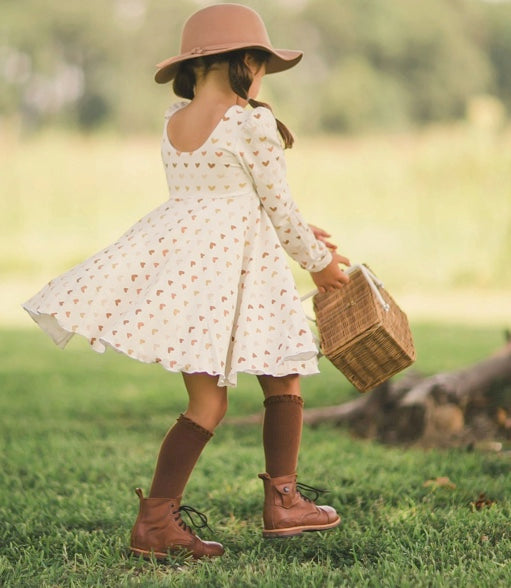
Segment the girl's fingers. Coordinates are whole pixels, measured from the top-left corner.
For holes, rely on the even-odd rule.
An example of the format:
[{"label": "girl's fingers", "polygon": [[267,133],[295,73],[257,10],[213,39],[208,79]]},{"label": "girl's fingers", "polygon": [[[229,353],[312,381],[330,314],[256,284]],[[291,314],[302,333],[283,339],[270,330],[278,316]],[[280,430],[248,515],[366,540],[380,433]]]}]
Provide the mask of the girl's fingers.
[{"label": "girl's fingers", "polygon": [[315,234],[316,238],[322,237],[327,238],[331,236],[330,234],[325,231],[325,230],[320,228],[313,225],[309,225],[311,229]]},{"label": "girl's fingers", "polygon": [[330,235],[321,233],[322,234],[315,234],[316,239],[320,241],[330,248],[337,248],[337,245],[335,245],[331,242],[327,240]]},{"label": "girl's fingers", "polygon": [[346,273],[342,272],[340,277],[339,280],[341,283],[346,284],[350,281],[350,279],[348,275]]},{"label": "girl's fingers", "polygon": [[336,254],[335,259],[336,262],[344,265],[349,266],[351,265],[350,260],[346,257],[339,254]]}]

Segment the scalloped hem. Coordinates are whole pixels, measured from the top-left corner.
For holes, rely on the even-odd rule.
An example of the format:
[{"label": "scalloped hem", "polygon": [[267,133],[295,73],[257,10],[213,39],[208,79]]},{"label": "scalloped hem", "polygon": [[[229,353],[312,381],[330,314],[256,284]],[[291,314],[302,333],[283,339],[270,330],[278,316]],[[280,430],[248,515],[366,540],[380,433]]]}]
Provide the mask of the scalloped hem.
[{"label": "scalloped hem", "polygon": [[206,373],[212,376],[218,377],[218,387],[226,386],[232,388],[237,387],[237,375],[243,373],[253,375],[266,375],[276,377],[281,377],[294,374],[302,376],[314,375],[319,373],[318,362],[318,351],[312,351],[301,352],[285,358],[281,364],[260,368],[247,368],[227,374],[220,370],[205,368],[184,363],[180,364],[173,362],[173,366],[155,357],[147,357],[131,349],[123,348],[103,337],[93,338],[78,328],[67,328],[55,317],[48,313],[33,311],[25,305],[21,305],[36,323],[54,342],[59,348],[64,349],[75,334],[87,339],[92,350],[101,354],[109,348],[130,358],[146,364],[159,364],[167,371],[171,373]]}]

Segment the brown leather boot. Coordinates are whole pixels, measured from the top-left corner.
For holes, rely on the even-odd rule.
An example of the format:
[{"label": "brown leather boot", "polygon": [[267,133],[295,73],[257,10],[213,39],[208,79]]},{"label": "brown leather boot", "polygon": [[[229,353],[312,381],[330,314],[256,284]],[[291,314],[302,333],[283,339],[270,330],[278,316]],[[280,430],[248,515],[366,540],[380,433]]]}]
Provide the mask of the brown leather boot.
[{"label": "brown leather boot", "polygon": [[224,548],[220,543],[200,540],[182,520],[180,514],[180,502],[181,497],[172,499],[160,498],[144,498],[141,488],[137,488],[136,492],[140,500],[140,510],[131,534],[131,542],[130,549],[133,554],[149,558],[153,555],[158,559],[163,559],[167,557],[169,551],[178,551],[183,550],[192,554],[194,558],[221,556],[224,552]]},{"label": "brown leather boot", "polygon": [[317,531],[331,529],[340,524],[340,518],[334,508],[330,506],[318,506],[310,499],[301,495],[297,489],[296,474],[271,478],[267,473],[259,474],[264,483],[265,497],[263,516],[264,526],[263,537],[267,538],[278,537],[286,537],[298,535],[305,531]]}]

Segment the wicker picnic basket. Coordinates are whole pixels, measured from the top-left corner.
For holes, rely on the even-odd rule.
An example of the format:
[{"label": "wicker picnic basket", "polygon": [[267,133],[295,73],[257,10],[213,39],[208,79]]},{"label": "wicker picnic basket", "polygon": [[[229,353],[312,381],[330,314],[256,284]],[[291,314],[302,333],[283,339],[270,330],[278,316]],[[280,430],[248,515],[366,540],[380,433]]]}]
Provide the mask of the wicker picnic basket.
[{"label": "wicker picnic basket", "polygon": [[364,392],[372,389],[414,362],[416,355],[407,317],[390,295],[383,287],[383,283],[376,277],[366,265],[356,265],[347,270],[350,276],[350,282],[341,289],[314,295],[313,305],[320,338],[321,351],[347,378],[359,391]]}]

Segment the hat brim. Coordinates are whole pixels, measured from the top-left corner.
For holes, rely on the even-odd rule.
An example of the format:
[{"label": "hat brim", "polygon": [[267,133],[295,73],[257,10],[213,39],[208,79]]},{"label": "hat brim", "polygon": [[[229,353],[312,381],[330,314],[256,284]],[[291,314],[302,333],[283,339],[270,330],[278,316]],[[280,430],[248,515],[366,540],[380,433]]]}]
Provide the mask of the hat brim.
[{"label": "hat brim", "polygon": [[266,74],[277,73],[292,68],[303,58],[303,51],[280,49],[271,49],[263,45],[248,45],[240,43],[238,46],[232,44],[228,47],[211,49],[202,49],[172,57],[156,65],[158,69],[154,77],[155,81],[161,84],[166,83],[174,79],[178,70],[180,63],[188,60],[195,59],[209,55],[221,54],[242,49],[259,49],[267,52],[271,55],[266,63]]}]

